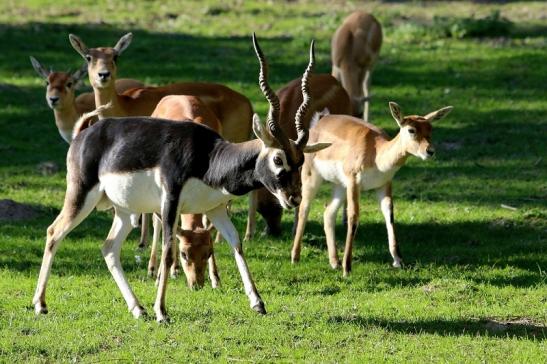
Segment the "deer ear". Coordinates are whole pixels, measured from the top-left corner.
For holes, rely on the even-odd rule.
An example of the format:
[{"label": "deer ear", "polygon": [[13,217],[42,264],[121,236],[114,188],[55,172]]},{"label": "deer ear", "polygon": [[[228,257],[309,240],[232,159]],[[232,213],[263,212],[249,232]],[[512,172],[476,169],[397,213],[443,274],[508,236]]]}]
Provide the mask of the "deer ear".
[{"label": "deer ear", "polygon": [[314,153],[324,149],[332,145],[332,143],[317,143],[313,144],[307,145],[303,148],[303,153]]},{"label": "deer ear", "polygon": [[89,51],[88,47],[85,44],[80,38],[73,34],[69,34],[69,40],[73,48],[85,59]]},{"label": "deer ear", "polygon": [[83,78],[87,75],[87,68],[88,68],[86,63],[85,63],[79,68],[81,69],[76,70],[71,76],[75,83],[74,88],[76,89],[82,86],[83,81],[82,83]]},{"label": "deer ear", "polygon": [[50,71],[47,71],[34,57],[30,56],[30,60],[35,71],[42,77],[46,79],[47,79],[50,73]]},{"label": "deer ear", "polygon": [[117,43],[114,47],[114,49],[117,53],[119,55],[130,45],[133,36],[132,33],[127,33],[119,39]]},{"label": "deer ear", "polygon": [[258,138],[262,141],[266,148],[267,147],[271,147],[274,143],[274,142],[273,138],[269,132],[262,123],[259,116],[255,113],[253,116],[253,131],[257,138]]},{"label": "deer ear", "polygon": [[423,117],[428,121],[431,122],[444,118],[453,108],[452,106],[448,106],[435,111],[430,113]]},{"label": "deer ear", "polygon": [[393,102],[390,101],[389,104],[390,110],[393,117],[399,126],[400,127],[402,127],[403,121],[403,115],[400,107],[397,103]]}]

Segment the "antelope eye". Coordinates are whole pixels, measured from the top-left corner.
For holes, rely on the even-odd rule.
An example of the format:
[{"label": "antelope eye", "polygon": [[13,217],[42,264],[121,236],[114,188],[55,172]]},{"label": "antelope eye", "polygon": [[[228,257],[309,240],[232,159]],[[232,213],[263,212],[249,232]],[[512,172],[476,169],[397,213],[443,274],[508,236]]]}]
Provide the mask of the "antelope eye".
[{"label": "antelope eye", "polygon": [[85,58],[87,61],[87,62],[91,62],[91,56],[90,55],[86,55]]},{"label": "antelope eye", "polygon": [[278,156],[275,156],[273,160],[275,165],[278,166],[282,166],[283,164],[283,163],[282,159]]},{"label": "antelope eye", "polygon": [[45,81],[46,86],[49,86],[50,82],[49,84],[49,81]]},{"label": "antelope eye", "polygon": [[185,261],[187,262],[188,260],[187,254],[185,252],[181,251],[180,254],[181,258]]},{"label": "antelope eye", "polygon": [[72,82],[68,82],[67,85],[68,88],[71,88],[72,86]]},{"label": "antelope eye", "polygon": [[415,135],[416,131],[417,130],[410,128],[412,129],[408,129],[409,134],[414,135]]},{"label": "antelope eye", "polygon": [[119,55],[114,55],[113,57],[113,61],[116,62],[117,62],[118,56]]}]

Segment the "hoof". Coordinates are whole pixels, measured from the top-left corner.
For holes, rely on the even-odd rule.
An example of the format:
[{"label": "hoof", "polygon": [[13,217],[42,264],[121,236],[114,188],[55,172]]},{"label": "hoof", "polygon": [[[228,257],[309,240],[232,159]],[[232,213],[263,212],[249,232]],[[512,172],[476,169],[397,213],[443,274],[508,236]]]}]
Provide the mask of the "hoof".
[{"label": "hoof", "polygon": [[337,261],[331,261],[330,264],[331,268],[335,270],[336,270],[340,268],[340,264],[339,260],[335,260]]},{"label": "hoof", "polygon": [[149,269],[147,273],[148,277],[151,278],[155,278],[156,274],[155,273],[155,269]]},{"label": "hoof", "polygon": [[47,314],[48,312],[47,306],[44,304],[38,303],[36,304],[35,305],[35,314],[38,315],[43,314]]},{"label": "hoof", "polygon": [[146,318],[147,316],[146,310],[141,306],[140,305],[136,305],[131,311],[131,313],[135,319],[137,319]]},{"label": "hoof", "polygon": [[402,261],[394,261],[392,264],[392,266],[395,268],[399,268],[397,269],[403,268],[403,265]]},{"label": "hoof", "polygon": [[297,264],[299,262],[300,258],[298,257],[292,257],[291,259],[291,263],[293,264]]},{"label": "hoof", "polygon": [[265,315],[267,313],[265,309],[264,304],[263,302],[259,302],[259,303],[252,307],[253,310],[260,314]]},{"label": "hoof", "polygon": [[164,314],[160,315],[157,315],[156,319],[157,323],[162,325],[166,325],[170,323],[170,319],[168,315]]}]

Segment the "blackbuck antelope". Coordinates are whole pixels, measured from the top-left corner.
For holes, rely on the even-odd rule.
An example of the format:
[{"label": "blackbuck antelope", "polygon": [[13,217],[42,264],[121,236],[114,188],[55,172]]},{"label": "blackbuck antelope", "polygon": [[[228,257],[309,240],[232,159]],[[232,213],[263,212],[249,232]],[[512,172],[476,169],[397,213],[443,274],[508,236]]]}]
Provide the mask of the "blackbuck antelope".
[{"label": "blackbuck antelope", "polygon": [[37,313],[47,313],[45,294],[52,261],[62,239],[84,219],[97,205],[114,205],[115,214],[112,227],[102,248],[102,252],[108,267],[134,317],[141,317],[145,311],[130,287],[124,275],[120,260],[120,248],[131,229],[130,213],[160,213],[162,218],[163,238],[160,278],[154,310],[158,321],[167,321],[165,302],[168,273],[172,258],[171,248],[174,243],[180,213],[195,214],[204,213],[232,246],[236,263],[252,308],[259,313],[265,314],[265,307],[252,279],[237,232],[226,213],[226,203],[235,197],[264,186],[279,199],[280,204],[286,208],[294,208],[301,200],[300,166],[304,163],[304,153],[313,153],[328,147],[327,143],[308,144],[308,129],[301,123],[309,105],[308,79],[314,64],[313,41],[310,50],[310,60],[302,81],[303,102],[295,118],[298,139],[294,141],[286,137],[279,125],[279,101],[267,81],[267,63],[253,34],[253,44],[260,63],[259,85],[270,106],[266,123],[262,124],[257,115],[253,116],[253,130],[259,139],[236,144],[225,140],[212,129],[193,122],[175,122],[145,117],[105,118],[80,132],[72,142],[67,155],[67,189],[62,210],[48,230],[43,259],[33,302]]},{"label": "blackbuck antelope", "polygon": [[[171,268],[171,276],[176,276],[178,271],[179,259],[186,277],[187,283],[190,288],[204,286],[205,267],[209,267],[209,276],[213,289],[219,286],[220,280],[214,255],[214,251],[210,228],[205,228],[202,214],[182,214],[180,218],[180,229],[177,235],[179,242],[178,255],[174,246],[173,262]],[[199,124],[205,125],[222,135],[220,122],[211,110],[197,97],[184,95],[172,95],[165,97],[160,101],[152,114],[153,118],[169,119],[175,121],[186,121],[191,120]],[[154,214],[154,227],[153,240],[148,267],[148,276],[154,276],[157,266],[157,244],[159,240],[161,228],[161,220]]]},{"label": "blackbuck antelope", "polygon": [[[311,100],[306,113],[301,116],[304,126],[308,128],[312,117],[316,112],[328,108],[332,113],[341,114],[351,114],[351,105],[349,97],[347,93],[336,79],[328,74],[319,74],[317,75],[312,75],[309,80],[310,88],[310,96]],[[277,202],[277,199],[266,189],[263,188],[256,191],[257,195],[256,199],[250,199],[250,207],[245,240],[251,239],[255,232],[256,226],[256,210],[264,217],[267,224],[267,232],[272,235],[279,235],[281,232],[281,225],[282,209]],[[293,122],[303,98],[300,88],[301,82],[301,77],[290,82],[281,89],[277,91],[277,95],[280,101],[279,122],[280,127],[289,138],[295,138],[298,134]]]},{"label": "blackbuck antelope", "polygon": [[336,31],[332,39],[331,45],[332,67],[332,75],[340,81],[349,94],[352,100],[354,116],[361,117],[367,122],[369,118],[370,86],[371,73],[378,57],[382,43],[382,29],[380,24],[374,16],[362,11],[355,11],[346,18],[342,24]]},{"label": "blackbuck antelope", "polygon": [[[48,106],[54,111],[55,122],[61,137],[69,144],[72,138],[72,131],[76,122],[81,115],[95,109],[95,101],[93,92],[85,92],[75,97],[75,91],[81,84],[83,79],[87,74],[87,63],[80,69],[73,72],[56,72],[48,70],[39,63],[34,57],[30,57],[31,62],[34,69],[42,78],[46,80],[46,99]],[[140,81],[129,79],[120,79],[115,81],[115,90],[118,94],[130,89],[144,86]]]},{"label": "blackbuck antelope", "polygon": [[344,255],[342,264],[344,276],[350,273],[353,241],[356,233],[359,217],[359,205],[360,191],[375,189],[387,228],[389,247],[394,267],[401,267],[402,261],[395,235],[392,196],[392,180],[395,174],[404,164],[408,156],[413,155],[426,160],[434,155],[435,150],[431,140],[432,128],[431,123],[445,117],[453,108],[449,106],[422,116],[413,115],[404,117],[398,105],[390,101],[389,105],[393,117],[399,126],[400,130],[397,136],[390,140],[387,134],[379,128],[354,117],[339,115],[327,115],[312,123],[310,141],[320,140],[332,143],[330,148],[312,155],[308,155],[302,168],[302,200],[299,210],[297,225],[292,251],[292,263],[298,262],[300,255],[302,238],[311,203],[323,180],[333,183],[333,198],[324,213],[324,227],[330,263],[336,269],[339,265],[335,241],[335,224],[337,212],[347,198],[347,230]]}]

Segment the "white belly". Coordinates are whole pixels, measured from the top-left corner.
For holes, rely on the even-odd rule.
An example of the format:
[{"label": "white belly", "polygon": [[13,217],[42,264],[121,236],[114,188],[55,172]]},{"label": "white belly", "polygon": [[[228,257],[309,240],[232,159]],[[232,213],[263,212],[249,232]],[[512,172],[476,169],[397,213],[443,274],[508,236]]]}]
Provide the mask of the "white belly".
[{"label": "white belly", "polygon": [[223,204],[236,197],[224,190],[219,190],[209,187],[200,180],[195,178],[192,178],[187,181],[183,187],[179,202],[180,212],[186,214],[190,213],[191,214],[204,213],[213,209]]},{"label": "white belly", "polygon": [[[110,201],[118,208],[134,213],[150,213],[154,212],[161,213],[161,205],[163,190],[161,182],[160,173],[158,168],[148,169],[148,170],[126,173],[110,173],[99,176],[101,190],[103,190]],[[204,213],[214,208],[231,200],[234,196],[227,192],[214,189],[208,186],[196,178],[191,178],[184,185],[181,192],[179,202],[180,213]]]},{"label": "white belly", "polygon": [[123,173],[110,173],[99,176],[100,183],[100,187],[105,193],[110,201],[117,207],[135,213],[148,213],[161,211],[161,203],[162,189],[160,175],[158,167],[142,171]]}]

